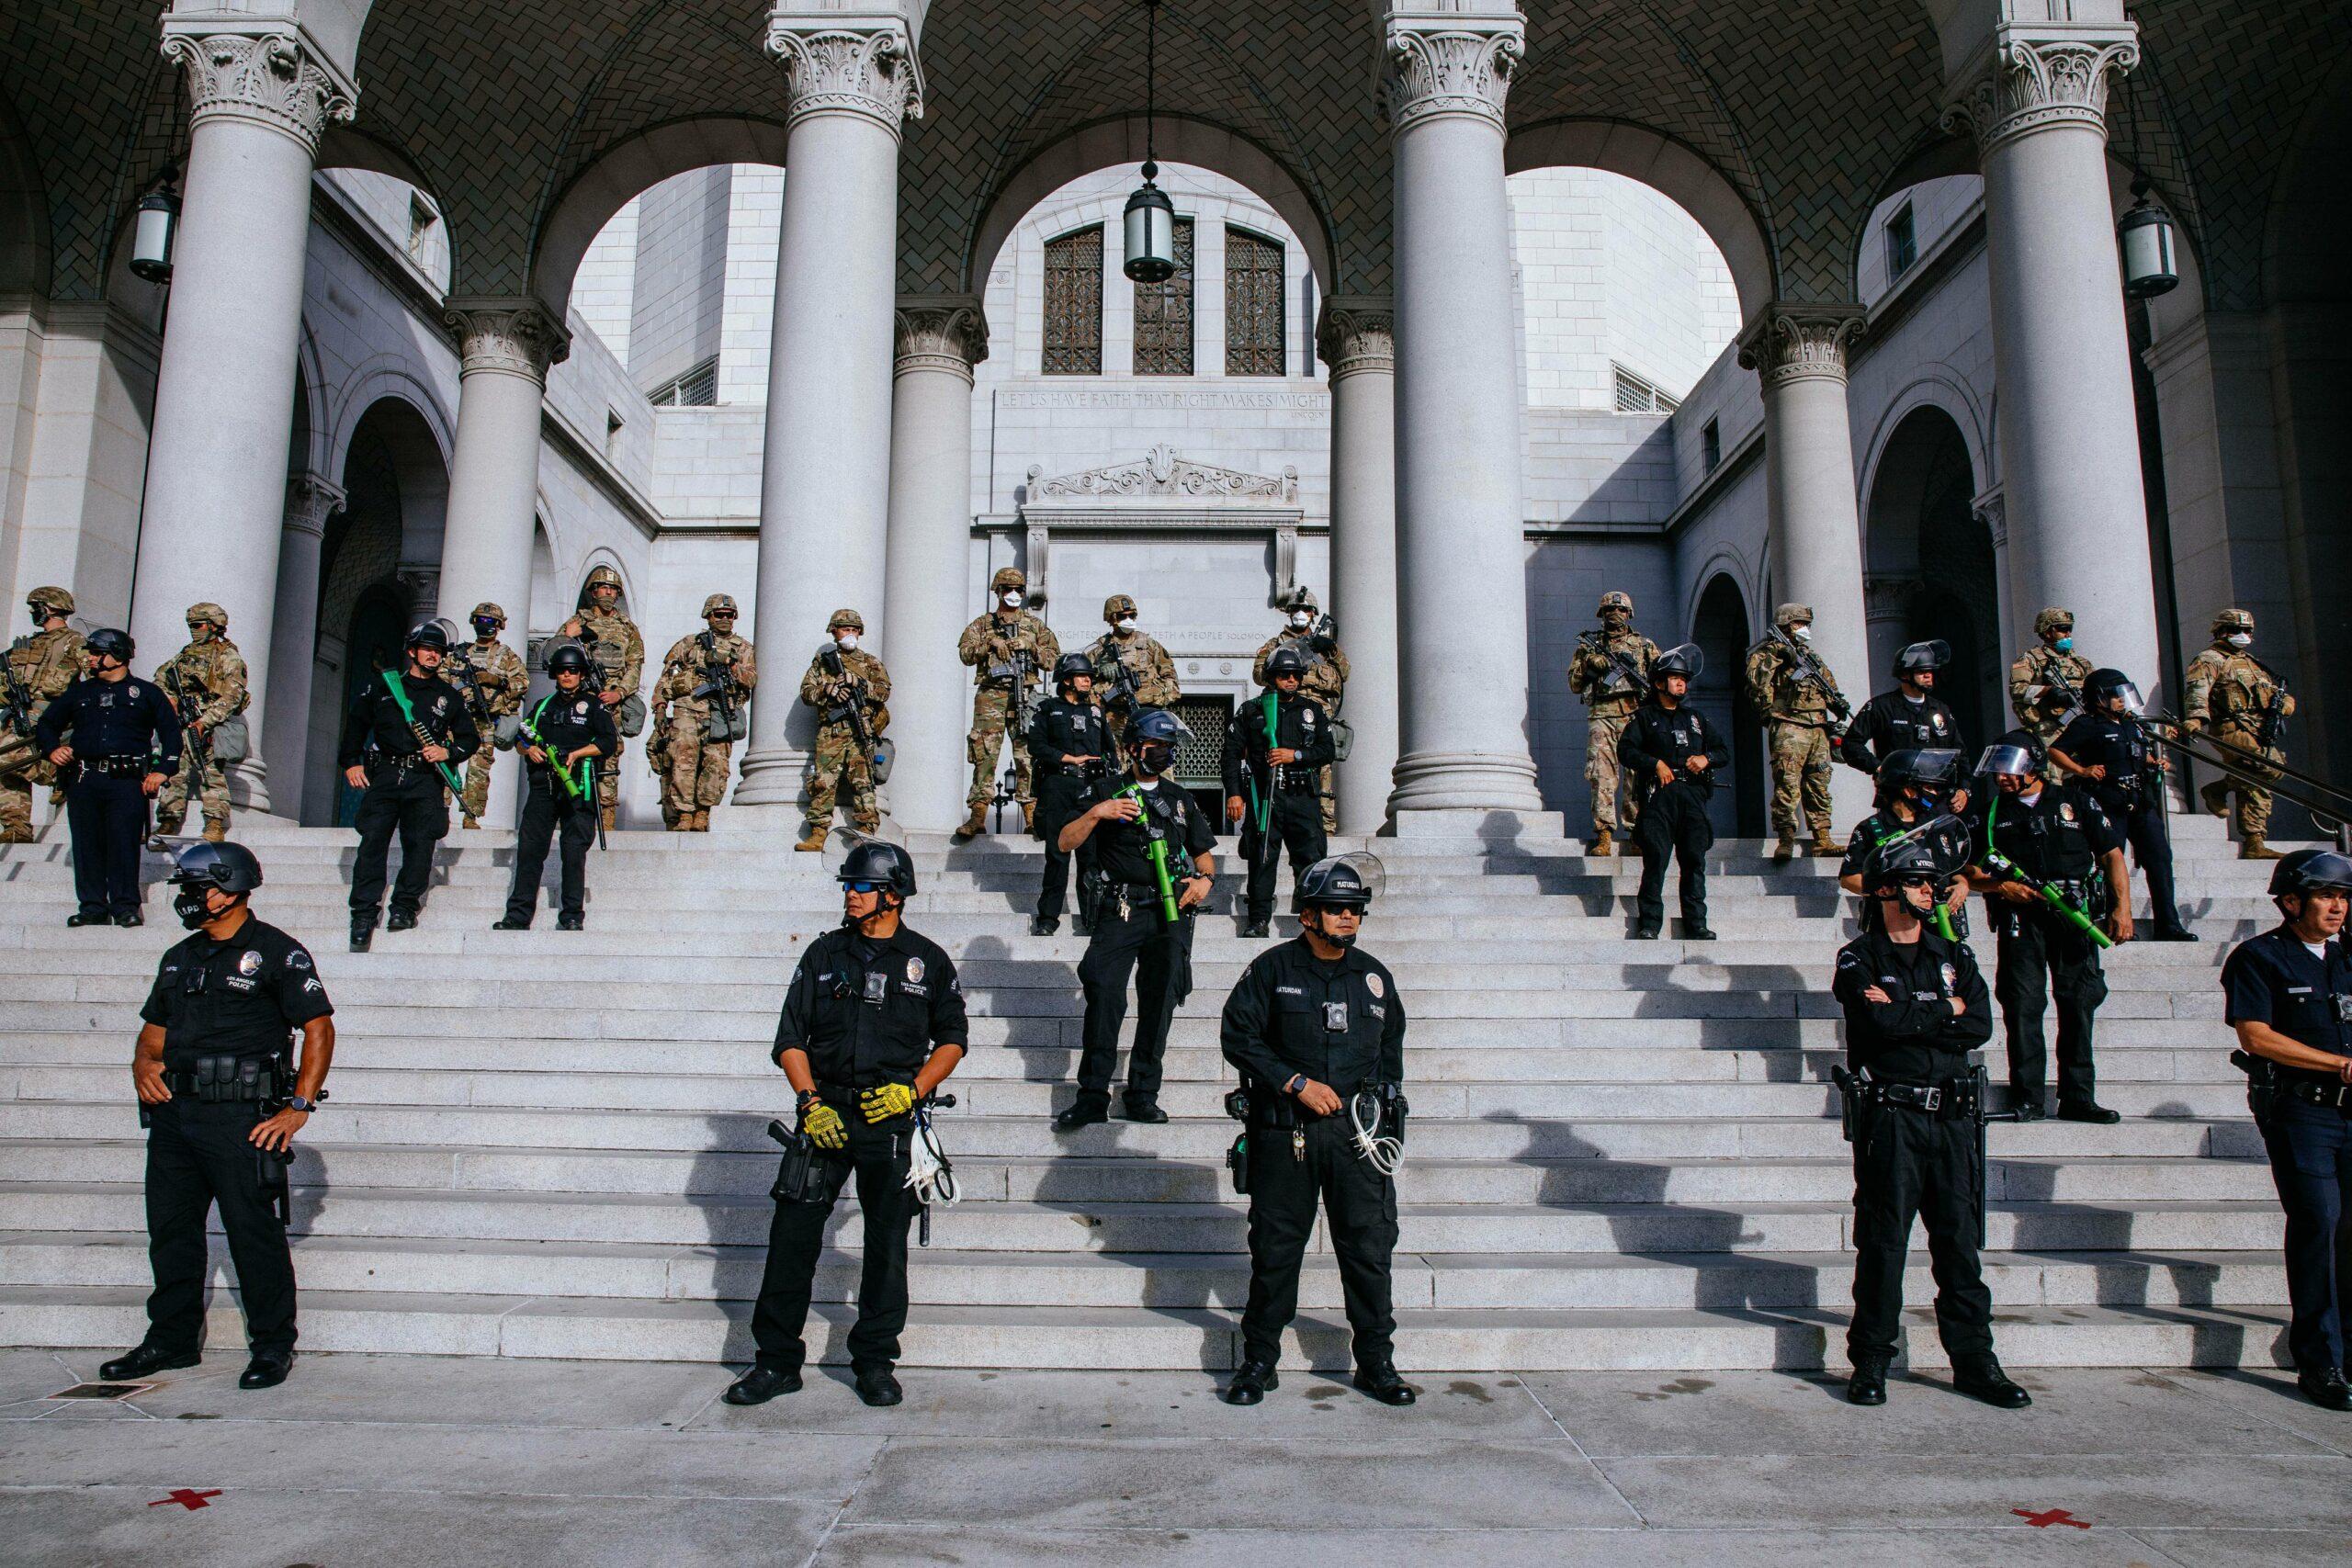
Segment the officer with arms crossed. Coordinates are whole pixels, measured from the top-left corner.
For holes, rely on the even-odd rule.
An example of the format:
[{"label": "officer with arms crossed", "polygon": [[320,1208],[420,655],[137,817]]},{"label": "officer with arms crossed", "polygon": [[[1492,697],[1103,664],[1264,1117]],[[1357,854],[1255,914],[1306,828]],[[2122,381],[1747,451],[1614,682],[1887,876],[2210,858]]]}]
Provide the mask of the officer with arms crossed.
[{"label": "officer with arms crossed", "polygon": [[492,929],[502,931],[528,930],[538,900],[540,879],[550,840],[561,826],[560,931],[575,931],[584,929],[584,863],[598,823],[594,774],[619,747],[618,732],[609,711],[586,686],[591,662],[579,644],[566,644],[548,656],[548,668],[557,688],[533,707],[527,720],[539,741],[523,734],[516,744],[526,762],[526,791],[505,914]]},{"label": "officer with arms crossed", "polygon": [[[290,1370],[296,1340],[296,1283],[286,1234],[289,1147],[322,1099],[334,1046],[333,1010],[309,952],[288,933],[254,917],[248,903],[263,874],[255,856],[243,845],[198,841],[175,852],[175,911],[193,934],[166,951],[147,999],[132,1063],[133,1084],[149,1134],[145,1194],[154,1288],[148,1301],[149,1327],[140,1346],[99,1370],[107,1381],[132,1380],[199,1363],[208,1276],[207,1215],[217,1201],[245,1313],[251,1359],[238,1386],[254,1390],[282,1383]],[[300,1032],[300,1059],[289,1063],[289,1039]]]},{"label": "officer with arms crossed", "polygon": [[2176,905],[2172,851],[2169,841],[2164,784],[2170,761],[2139,722],[2140,697],[2131,681],[2119,670],[2095,670],[2083,686],[2085,705],[2052,745],[2049,755],[2062,776],[2093,798],[2125,839],[2148,882],[2154,923],[2153,941],[2193,942],[2199,939],[2182,925]]},{"label": "officer with arms crossed", "polygon": [[1885,757],[1901,749],[1949,750],[1964,755],[1966,749],[1954,712],[1933,691],[1951,657],[1950,645],[1940,639],[1907,645],[1896,657],[1897,690],[1872,697],[1855,716],[1846,732],[1840,754],[1844,762],[1874,775]]},{"label": "officer with arms crossed", "polygon": [[1281,1337],[1295,1314],[1301,1263],[1320,1201],[1327,1215],[1353,1339],[1354,1385],[1388,1405],[1412,1404],[1418,1393],[1394,1368],[1391,1261],[1399,1234],[1394,1173],[1402,1150],[1405,1009],[1392,974],[1354,943],[1382,874],[1377,860],[1358,855],[1317,861],[1301,878],[1297,897],[1302,934],[1261,954],[1250,964],[1223,1008],[1222,1054],[1241,1074],[1252,1276],[1242,1323],[1243,1361],[1222,1395],[1228,1404],[1253,1405],[1276,1386]]},{"label": "officer with arms crossed", "polygon": [[[1039,705],[1026,739],[1027,750],[1037,774],[1037,831],[1046,847],[1043,884],[1029,931],[1034,935],[1055,934],[1068,892],[1071,857],[1058,847],[1061,829],[1099,799],[1112,772],[1113,739],[1107,718],[1092,696],[1097,667],[1085,652],[1063,653],[1054,669],[1055,696]],[[1095,847],[1091,841],[1079,848],[1079,927],[1091,931],[1096,917]]]},{"label": "officer with arms crossed", "polygon": [[904,904],[917,890],[911,859],[897,845],[862,838],[851,845],[837,875],[844,892],[843,923],[808,943],[786,992],[772,1055],[797,1095],[798,1134],[815,1147],[797,1190],[786,1190],[797,1161],[788,1151],[777,1186],[765,1270],[751,1325],[758,1351],[753,1367],[724,1393],[726,1403],[751,1406],[799,1389],[807,1348],[802,1336],[826,1222],[854,1172],[863,1220],[863,1266],[856,1318],[846,1343],[857,1393],[868,1406],[896,1405],[903,1396],[893,1372],[908,1313],[907,1237],[920,1201],[908,1182],[917,1103],[935,1092],[965,1055],[968,1040],[965,1001],[953,962],[942,948],[902,924]]},{"label": "officer with arms crossed", "polygon": [[1991,1296],[1982,1281],[1978,1098],[1984,1080],[1969,1055],[1991,1037],[1990,998],[1969,946],[1945,941],[1925,925],[1948,869],[1928,846],[1916,841],[1884,846],[1871,855],[1862,876],[1881,917],[1838,954],[1832,991],[1843,1010],[1849,1070],[1859,1077],[1839,1086],[1849,1096],[1856,1183],[1854,1314],[1849,1329],[1849,1402],[1868,1406],[1884,1404],[1886,1370],[1895,1353],[1909,1235],[1915,1215],[1924,1222],[1937,1288],[1935,1314],[1959,1391],[2002,1408],[2024,1408],[2031,1398],[2005,1375],[1993,1351]]},{"label": "officer with arms crossed", "polygon": [[365,791],[353,823],[360,837],[349,898],[351,951],[368,951],[377,923],[391,837],[398,830],[404,858],[391,894],[389,931],[413,929],[430,881],[434,847],[448,831],[447,794],[454,766],[470,757],[482,743],[463,698],[437,675],[448,644],[441,625],[427,621],[412,629],[405,641],[405,671],[379,671],[359,693],[345,717],[338,757],[348,784]]},{"label": "officer with arms crossed", "polygon": [[2250,1100],[2270,1157],[2274,1181],[2286,1215],[2285,1258],[2290,1303],[2289,1346],[2305,1397],[2332,1411],[2352,1410],[2352,1388],[2346,1376],[2352,1348],[2352,959],[2342,934],[2352,898],[2352,858],[2330,851],[2306,850],[2287,854],[2274,869],[2268,890],[2283,919],[2279,927],[2237,945],[2222,968],[2226,1016],[2242,1047],[2231,1059],[2251,1077]]},{"label": "officer with arms crossed", "polygon": [[1267,937],[1274,903],[1274,883],[1280,853],[1287,847],[1295,880],[1309,866],[1322,860],[1328,848],[1320,798],[1319,774],[1335,754],[1328,715],[1317,702],[1300,694],[1307,661],[1295,648],[1276,648],[1264,665],[1269,692],[1241,705],[1228,729],[1222,764],[1227,821],[1241,826],[1241,852],[1248,864],[1245,923],[1240,934],[1246,938]]},{"label": "officer with arms crossed", "polygon": [[[1111,795],[1063,827],[1057,841],[1062,853],[1073,853],[1092,840],[1106,891],[1079,973],[1086,998],[1078,1098],[1054,1119],[1056,1129],[1066,1132],[1105,1122],[1130,974],[1136,975],[1139,1015],[1124,1095],[1125,1119],[1156,1123],[1169,1120],[1158,1104],[1170,1021],[1191,989],[1192,912],[1213,890],[1215,829],[1188,792],[1166,776],[1185,728],[1174,714],[1152,708],[1139,715],[1131,729],[1133,770],[1112,783]],[[1155,841],[1160,843],[1178,908],[1175,921],[1167,919],[1150,850]]]},{"label": "officer with arms crossed", "polygon": [[129,665],[136,648],[127,632],[105,627],[92,634],[85,647],[93,666],[90,678],[77,681],[44,710],[35,727],[35,745],[60,772],[65,791],[78,908],[65,922],[74,927],[108,923],[130,928],[142,924],[138,873],[149,801],[179,769],[183,733],[171,700],[157,685],[130,678]]},{"label": "officer with arms crossed", "polygon": [[1729,762],[1729,750],[1703,716],[1687,705],[1688,689],[1704,664],[1700,649],[1687,643],[1660,654],[1651,666],[1651,693],[1626,726],[1619,742],[1620,763],[1631,775],[1637,803],[1634,840],[1643,861],[1633,940],[1656,940],[1663,924],[1663,884],[1669,857],[1679,859],[1680,908],[1687,940],[1713,940],[1707,923],[1705,855],[1714,840],[1707,808],[1717,773]]}]

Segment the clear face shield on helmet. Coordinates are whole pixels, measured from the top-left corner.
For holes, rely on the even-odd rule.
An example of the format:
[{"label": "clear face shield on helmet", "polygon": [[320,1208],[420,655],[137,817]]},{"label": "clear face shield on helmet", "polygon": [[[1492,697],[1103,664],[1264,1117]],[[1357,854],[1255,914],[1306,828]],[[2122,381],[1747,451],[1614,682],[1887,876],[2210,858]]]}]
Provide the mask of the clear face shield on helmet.
[{"label": "clear face shield on helmet", "polygon": [[2094,700],[2101,706],[2119,698],[2121,700],[2121,714],[2135,717],[2143,715],[2146,705],[2135,684],[2128,680],[2119,682],[2113,682],[2101,687]]},{"label": "clear face shield on helmet", "polygon": [[2033,754],[2028,748],[2009,743],[1996,743],[1987,747],[1979,759],[1977,771],[1996,779],[2007,778],[2021,781],[2032,779],[2037,772]]},{"label": "clear face shield on helmet", "polygon": [[1358,851],[1316,862],[1300,876],[1296,897],[1301,925],[1334,947],[1352,947],[1370,903],[1385,894],[1385,864],[1370,852]]}]

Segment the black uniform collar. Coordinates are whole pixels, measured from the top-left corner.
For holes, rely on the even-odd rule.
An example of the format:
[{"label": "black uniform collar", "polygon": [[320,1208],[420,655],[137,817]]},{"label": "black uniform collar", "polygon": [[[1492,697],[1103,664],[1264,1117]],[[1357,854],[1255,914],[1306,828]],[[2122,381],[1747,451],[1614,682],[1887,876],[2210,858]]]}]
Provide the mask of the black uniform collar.
[{"label": "black uniform collar", "polygon": [[873,948],[876,956],[888,952],[914,952],[910,940],[912,935],[902,918],[899,927],[887,938],[872,938],[853,926],[845,924],[835,927],[831,934],[839,938],[843,945],[862,942]]},{"label": "black uniform collar", "polygon": [[1326,961],[1316,955],[1303,933],[1293,938],[1287,945],[1294,947],[1302,962],[1319,968],[1334,966],[1345,972],[1355,973],[1368,973],[1372,967],[1371,960],[1358,946],[1342,949],[1340,958],[1336,961]]},{"label": "black uniform collar", "polygon": [[1951,958],[1956,952],[1959,943],[1945,941],[1931,926],[1922,929],[1918,943],[1897,943],[1882,929],[1872,929],[1864,937],[1878,949],[1892,954],[1899,955],[1915,949],[1921,956],[1931,957],[1940,962]]}]

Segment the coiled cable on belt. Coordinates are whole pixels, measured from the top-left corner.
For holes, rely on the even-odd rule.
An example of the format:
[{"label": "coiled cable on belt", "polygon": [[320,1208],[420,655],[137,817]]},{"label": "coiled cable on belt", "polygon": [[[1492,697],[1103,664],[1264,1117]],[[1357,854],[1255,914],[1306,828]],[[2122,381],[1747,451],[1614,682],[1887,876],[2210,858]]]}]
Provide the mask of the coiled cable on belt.
[{"label": "coiled cable on belt", "polygon": [[1401,1135],[1383,1133],[1384,1114],[1380,1096],[1370,1089],[1359,1089],[1349,1100],[1349,1113],[1355,1146],[1360,1156],[1383,1176],[1393,1177],[1400,1167],[1403,1151]]}]

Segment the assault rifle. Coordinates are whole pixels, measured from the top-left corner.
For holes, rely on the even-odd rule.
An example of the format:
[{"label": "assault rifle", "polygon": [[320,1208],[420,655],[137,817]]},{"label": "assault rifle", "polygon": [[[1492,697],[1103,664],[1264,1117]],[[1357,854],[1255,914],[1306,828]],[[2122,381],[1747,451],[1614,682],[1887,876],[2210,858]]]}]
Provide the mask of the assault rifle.
[{"label": "assault rifle", "polygon": [[1104,657],[1108,659],[1109,684],[1107,691],[1099,689],[1104,711],[1132,713],[1140,705],[1139,682],[1132,667],[1114,650],[1110,650],[1110,639],[1106,637],[1095,645],[1100,656],[1095,660],[1098,683],[1104,678]]},{"label": "assault rifle", "polygon": [[1600,691],[1602,696],[1640,696],[1647,688],[1648,677],[1630,654],[1611,646],[1606,632],[1589,630],[1578,635],[1579,645],[1599,654],[1611,666],[1611,677]]},{"label": "assault rifle", "polygon": [[30,637],[19,637],[11,644],[7,660],[0,662],[0,718],[8,729],[28,739],[32,737],[33,720],[31,712],[32,695],[29,684],[19,672],[14,656],[28,649],[31,641]]},{"label": "assault rifle", "polygon": [[198,724],[202,709],[202,698],[209,694],[199,682],[192,694],[187,691],[184,676],[176,662],[166,662],[157,673],[157,683],[171,698],[183,730],[186,747],[209,768],[211,761],[213,737],[209,729],[200,729]]},{"label": "assault rifle", "polygon": [[2002,878],[2020,884],[2061,915],[2102,950],[2112,948],[2114,942],[2079,905],[2053,886],[2028,874],[1997,848],[1993,830],[1999,803],[1997,795],[1988,804],[1984,843],[1979,852],[1977,863]]},{"label": "assault rifle", "polygon": [[2069,683],[2060,671],[2061,659],[2053,658],[2041,670],[2038,682],[2026,689],[2026,699],[2038,708],[2051,708],[2054,718],[2062,724],[2075,715],[2086,710],[2078,689]]},{"label": "assault rifle", "polygon": [[1792,674],[1801,686],[1812,685],[1824,699],[1835,726],[1830,732],[1833,748],[1840,743],[1844,732],[1852,720],[1850,703],[1834,684],[1814,654],[1783,626],[1775,624],[1770,635],[1782,649]]},{"label": "assault rifle", "polygon": [[[715,704],[723,731],[731,735],[734,729],[733,705],[729,694],[734,681],[730,663],[718,656],[714,633],[707,627],[696,638],[704,656],[704,681],[689,694],[694,700],[708,699]],[[838,653],[833,654],[837,674]]]},{"label": "assault rifle", "polygon": [[829,677],[846,692],[842,702],[824,713],[825,721],[842,720],[848,724],[854,745],[871,766],[876,742],[866,707],[868,686],[864,679],[850,673],[839,646],[830,642],[819,649],[819,660]]},{"label": "assault rifle", "polygon": [[444,669],[454,667],[459,691],[466,700],[469,712],[481,734],[489,735],[494,722],[487,695],[482,689],[481,677],[487,671],[487,665],[475,663],[476,644],[467,642],[460,644],[449,657]]},{"label": "assault rifle", "polygon": [[1309,631],[1308,639],[1311,649],[1319,653],[1329,653],[1337,649],[1337,626],[1335,616],[1324,612],[1314,623]]}]

